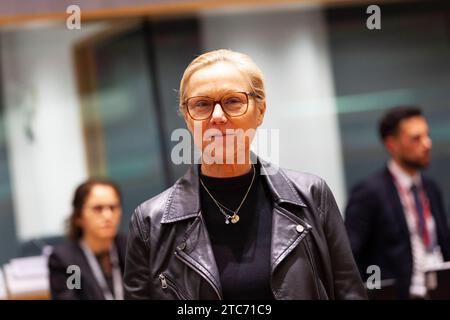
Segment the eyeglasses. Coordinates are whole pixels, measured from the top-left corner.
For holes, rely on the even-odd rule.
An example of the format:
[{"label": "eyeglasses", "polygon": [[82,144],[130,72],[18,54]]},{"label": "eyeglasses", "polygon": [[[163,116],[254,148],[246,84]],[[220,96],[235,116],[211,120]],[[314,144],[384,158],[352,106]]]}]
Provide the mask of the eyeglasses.
[{"label": "eyeglasses", "polygon": [[104,211],[102,210],[108,209],[112,212],[116,213],[117,212],[121,209],[121,205],[117,205],[101,205],[87,206],[86,208],[90,210],[96,214],[100,214]]},{"label": "eyeglasses", "polygon": [[218,102],[225,114],[231,117],[237,117],[242,115],[246,113],[248,108],[248,96],[257,97],[257,94],[248,92],[233,92],[223,96],[220,100],[215,100],[212,98],[205,96],[199,96],[191,97],[186,100],[184,104],[187,109],[188,113],[192,119],[197,120],[204,120],[209,118],[212,114],[215,106]]}]

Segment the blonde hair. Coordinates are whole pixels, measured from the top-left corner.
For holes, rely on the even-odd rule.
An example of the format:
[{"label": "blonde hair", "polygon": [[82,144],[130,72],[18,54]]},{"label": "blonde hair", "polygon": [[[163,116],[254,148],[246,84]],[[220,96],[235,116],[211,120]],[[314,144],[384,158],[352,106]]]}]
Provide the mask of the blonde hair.
[{"label": "blonde hair", "polygon": [[248,80],[251,87],[251,91],[256,94],[257,98],[261,101],[265,99],[265,91],[263,74],[259,68],[255,63],[248,55],[226,49],[220,49],[204,53],[192,61],[185,70],[182,78],[180,82],[179,99],[179,107],[181,112],[185,113],[184,102],[186,98],[185,88],[192,75],[197,71],[205,67],[221,62],[225,62],[233,64]]}]

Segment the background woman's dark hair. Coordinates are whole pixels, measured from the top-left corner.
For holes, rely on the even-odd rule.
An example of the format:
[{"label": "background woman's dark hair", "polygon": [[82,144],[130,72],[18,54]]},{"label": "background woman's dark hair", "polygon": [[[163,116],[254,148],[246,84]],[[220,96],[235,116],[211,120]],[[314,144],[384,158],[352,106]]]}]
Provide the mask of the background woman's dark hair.
[{"label": "background woman's dark hair", "polygon": [[66,222],[67,235],[70,239],[74,241],[78,241],[82,236],[83,232],[82,228],[77,225],[77,220],[81,215],[84,205],[93,187],[99,185],[104,185],[109,186],[114,189],[119,199],[120,203],[122,203],[122,198],[120,190],[117,184],[113,182],[106,179],[98,178],[91,178],[78,186],[75,192],[72,202],[72,212]]},{"label": "background woman's dark hair", "polygon": [[413,117],[418,116],[423,116],[422,112],[420,108],[415,106],[401,106],[390,109],[386,112],[381,119],[379,125],[379,132],[380,138],[384,141],[387,136],[397,135],[399,125],[402,120]]}]

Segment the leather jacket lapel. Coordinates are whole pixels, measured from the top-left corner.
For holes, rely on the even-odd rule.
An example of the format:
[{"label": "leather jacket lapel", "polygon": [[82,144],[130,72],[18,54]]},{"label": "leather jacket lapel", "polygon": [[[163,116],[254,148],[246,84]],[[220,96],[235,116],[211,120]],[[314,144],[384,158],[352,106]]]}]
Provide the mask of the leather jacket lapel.
[{"label": "leather jacket lapel", "polygon": [[169,224],[195,218],[187,228],[183,236],[183,240],[177,246],[175,252],[176,257],[196,272],[209,283],[216,293],[218,298],[222,298],[220,279],[211,244],[200,209],[198,173],[198,165],[193,165],[183,177],[177,181],[167,203],[166,208],[161,221],[162,224]]},{"label": "leather jacket lapel", "polygon": [[312,227],[294,214],[279,206],[275,206],[273,210],[272,242],[271,243],[271,270],[273,275],[276,268],[291,251],[297,247],[297,246],[309,232]]},{"label": "leather jacket lapel", "polygon": [[[263,173],[266,173],[265,178],[274,200],[273,216],[272,221],[271,258],[271,274],[272,272],[271,282],[274,277],[276,269],[289,254],[304,240],[308,233],[312,231],[312,226],[307,220],[306,215],[301,211],[307,210],[307,206],[296,191],[292,183],[281,170],[275,170],[272,164],[259,159],[261,163]],[[315,263],[312,259],[311,249],[308,243],[305,243],[305,248],[316,278],[318,277],[317,271],[315,267]]]},{"label": "leather jacket lapel", "polygon": [[177,246],[175,254],[179,259],[190,267],[206,280],[212,287],[216,293],[218,298],[222,299],[222,293],[219,274],[211,244],[205,225],[203,218],[200,211],[197,217],[185,233],[183,242]]}]

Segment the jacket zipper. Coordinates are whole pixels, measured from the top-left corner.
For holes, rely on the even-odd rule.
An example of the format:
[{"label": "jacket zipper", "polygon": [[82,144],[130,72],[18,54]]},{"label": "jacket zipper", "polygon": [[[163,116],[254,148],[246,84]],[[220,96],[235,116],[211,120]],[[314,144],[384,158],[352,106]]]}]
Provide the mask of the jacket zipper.
[{"label": "jacket zipper", "polygon": [[169,278],[163,273],[162,272],[159,276],[159,278],[161,282],[161,286],[163,290],[171,289],[169,290],[171,290],[177,295],[178,299],[183,300],[190,300],[179,290],[178,290],[173,281]]},{"label": "jacket zipper", "polygon": [[223,298],[218,288],[217,287],[209,277],[208,275],[207,275],[197,268],[180,254],[176,250],[175,252],[175,256],[190,267],[195,271],[200,274],[203,278],[207,280],[207,281],[212,287],[219,298],[221,300],[223,300]]},{"label": "jacket zipper", "polygon": [[312,257],[312,254],[309,247],[308,243],[305,243],[305,245],[308,257],[313,271],[314,276],[314,280],[316,288],[316,291],[319,299],[321,299],[321,298],[318,281],[318,274],[316,269],[315,264]]}]

